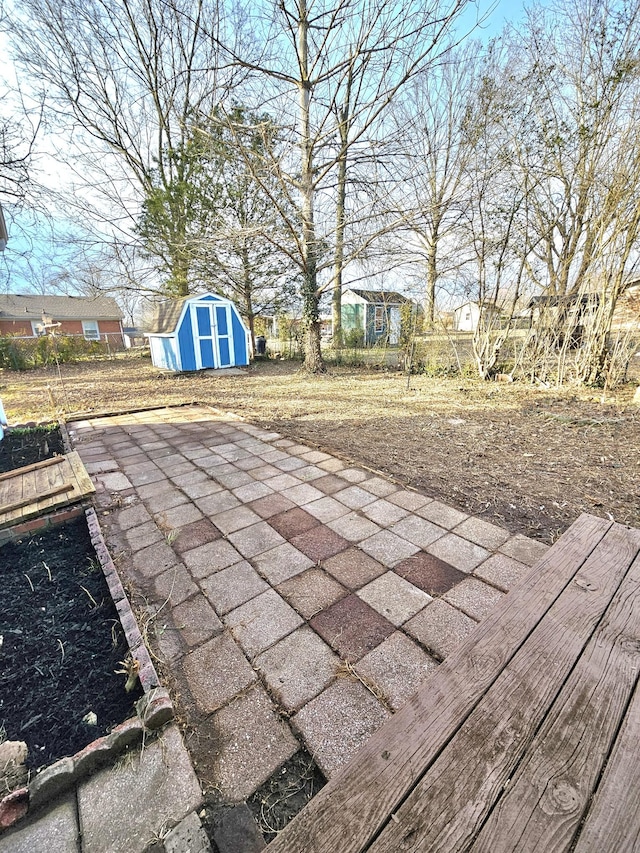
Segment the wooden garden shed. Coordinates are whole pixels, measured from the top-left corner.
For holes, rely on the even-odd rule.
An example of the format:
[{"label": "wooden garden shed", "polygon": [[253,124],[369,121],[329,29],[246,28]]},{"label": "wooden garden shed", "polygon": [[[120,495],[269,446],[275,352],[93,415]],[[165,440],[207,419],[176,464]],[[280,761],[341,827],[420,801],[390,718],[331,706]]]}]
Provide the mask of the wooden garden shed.
[{"label": "wooden garden shed", "polygon": [[147,334],[154,366],[174,371],[194,371],[206,368],[223,368],[248,365],[250,357],[250,342],[249,333],[234,303],[218,295],[207,293],[159,303],[154,308],[154,315]]},{"label": "wooden garden shed", "polygon": [[362,333],[362,343],[366,346],[372,346],[381,341],[394,345],[398,345],[402,323],[401,312],[402,305],[411,304],[411,300],[396,291],[379,291],[350,288],[342,293],[341,316],[342,327],[345,334],[353,330]]}]

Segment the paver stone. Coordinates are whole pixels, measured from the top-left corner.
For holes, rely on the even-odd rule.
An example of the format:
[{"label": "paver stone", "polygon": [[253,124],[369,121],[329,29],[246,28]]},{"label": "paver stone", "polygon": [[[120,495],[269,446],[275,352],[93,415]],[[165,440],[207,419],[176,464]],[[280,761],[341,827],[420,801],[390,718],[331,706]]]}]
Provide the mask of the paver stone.
[{"label": "paver stone", "polygon": [[260,685],[255,685],[212,716],[198,725],[187,742],[199,775],[205,786],[213,786],[224,800],[237,803],[244,801],[299,749],[299,744],[287,725],[277,713],[265,690]]},{"label": "paver stone", "polygon": [[200,585],[218,614],[222,616],[261,593],[269,589],[269,586],[247,561],[241,561],[202,580]]},{"label": "paver stone", "polygon": [[351,545],[348,541],[324,525],[319,525],[301,534],[291,538],[291,544],[308,557],[316,564],[346,549]]},{"label": "paver stone", "polygon": [[531,568],[527,565],[503,554],[496,553],[477,567],[474,571],[474,575],[487,581],[505,592],[507,592],[530,572]]},{"label": "paver stone", "polygon": [[421,684],[438,666],[437,661],[426,653],[423,649],[401,632],[397,631],[385,640],[375,649],[363,657],[356,665],[357,672],[369,679],[381,690],[392,709],[396,712],[418,688]]},{"label": "paver stone", "polygon": [[378,645],[394,631],[394,626],[354,593],[341,599],[312,618],[309,623],[317,633],[343,657],[351,661],[358,660]]},{"label": "paver stone", "polygon": [[444,601],[436,599],[419,613],[405,624],[404,629],[430,651],[442,659],[454,651],[477,625],[475,621]]},{"label": "paver stone", "polygon": [[206,715],[221,707],[256,680],[256,675],[239,648],[227,633],[219,635],[185,656],[182,662],[182,667],[187,683],[199,709]]},{"label": "paver stone", "polygon": [[343,677],[338,679],[294,716],[293,723],[303,738],[308,750],[325,776],[329,778],[346,763],[390,715],[381,703],[358,681]]},{"label": "paver stone", "polygon": [[99,772],[80,784],[78,790],[78,801],[83,853],[112,853],[116,851],[139,853],[168,825],[180,822],[188,813],[201,806],[202,796],[199,783],[181,739],[177,726],[171,724],[156,741],[145,743],[144,749],[131,754],[129,759]]},{"label": "paver stone", "polygon": [[278,533],[265,520],[230,534],[228,538],[239,552],[246,558],[254,557],[279,545],[285,541],[283,537]]},{"label": "paver stone", "polygon": [[347,594],[347,590],[338,583],[330,574],[319,568],[309,568],[309,569],[286,580],[278,585],[277,589],[296,610],[307,620]]},{"label": "paver stone", "polygon": [[396,564],[394,572],[407,580],[415,586],[423,590],[431,596],[440,596],[456,584],[461,582],[468,575],[431,554],[422,551]]},{"label": "paver stone", "polygon": [[433,599],[428,594],[393,572],[389,571],[372,581],[355,594],[396,626],[400,626],[426,606]]},{"label": "paver stone", "polygon": [[295,711],[323,690],[335,678],[340,659],[309,626],[303,626],[257,657],[254,662],[271,691],[288,711]]},{"label": "paver stone", "polygon": [[186,600],[172,609],[172,619],[184,642],[191,647],[196,646],[221,633],[225,629],[210,604],[199,591],[195,596]]},{"label": "paver stone", "polygon": [[428,552],[445,561],[464,572],[469,573],[490,556],[490,552],[479,546],[450,532],[437,540],[426,548]]},{"label": "paver stone", "polygon": [[532,566],[545,555],[549,546],[519,534],[506,541],[500,548],[501,552],[514,559],[529,566]]},{"label": "paver stone", "polygon": [[303,621],[300,617],[275,590],[270,589],[233,610],[224,617],[224,621],[236,640],[251,659],[297,628]]},{"label": "paver stone", "polygon": [[324,561],[323,566],[329,572],[342,584],[351,590],[357,590],[387,570],[384,566],[358,548],[350,548]]},{"label": "paver stone", "polygon": [[483,620],[503,598],[504,594],[478,579],[468,576],[462,583],[458,584],[443,595],[443,599],[476,620]]},{"label": "paver stone", "polygon": [[76,814],[75,796],[66,797],[52,808],[44,812],[37,812],[32,821],[28,818],[14,829],[0,835],[0,853],[76,853],[79,849],[79,831]]}]

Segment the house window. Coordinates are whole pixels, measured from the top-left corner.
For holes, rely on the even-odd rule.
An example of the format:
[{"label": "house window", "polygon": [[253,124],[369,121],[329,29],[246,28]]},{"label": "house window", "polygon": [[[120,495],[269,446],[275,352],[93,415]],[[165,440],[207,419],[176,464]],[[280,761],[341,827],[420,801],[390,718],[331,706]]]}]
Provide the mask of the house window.
[{"label": "house window", "polygon": [[44,327],[42,321],[33,321],[32,319],[31,323],[32,331],[32,335],[36,337],[43,335],[45,332]]},{"label": "house window", "polygon": [[94,320],[82,320],[83,335],[86,340],[99,341],[100,339],[100,335],[98,326],[98,322]]},{"label": "house window", "polygon": [[381,306],[375,306],[375,333],[378,334],[382,333],[384,330],[384,308]]}]

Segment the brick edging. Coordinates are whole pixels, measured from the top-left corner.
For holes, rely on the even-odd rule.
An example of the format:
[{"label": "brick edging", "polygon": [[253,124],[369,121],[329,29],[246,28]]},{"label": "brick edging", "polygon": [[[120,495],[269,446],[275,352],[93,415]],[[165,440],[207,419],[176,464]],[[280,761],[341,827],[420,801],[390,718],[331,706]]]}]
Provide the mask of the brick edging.
[{"label": "brick edging", "polygon": [[74,519],[85,513],[87,506],[87,500],[70,507],[68,506],[10,527],[0,530],[0,546],[20,538],[28,534],[33,534],[37,532],[42,531]]},{"label": "brick edging", "polygon": [[92,507],[85,512],[91,540],[102,569],[124,631],[132,658],[138,663],[138,676],[145,695],[137,704],[138,713],[147,729],[154,729],[166,723],[174,714],[173,707],[167,691],[162,687],[131,606],[115,566],[105,543],[96,513]]}]

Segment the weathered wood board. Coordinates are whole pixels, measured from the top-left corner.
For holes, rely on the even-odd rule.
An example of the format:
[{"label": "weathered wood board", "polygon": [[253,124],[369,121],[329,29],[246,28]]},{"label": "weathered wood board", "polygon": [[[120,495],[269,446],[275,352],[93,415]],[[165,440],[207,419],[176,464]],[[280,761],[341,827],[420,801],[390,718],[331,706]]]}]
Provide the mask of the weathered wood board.
[{"label": "weathered wood board", "polygon": [[410,853],[479,853],[535,850],[544,853],[578,850],[582,853],[615,853],[640,849],[636,768],[640,759],[636,718],[640,655],[640,531],[583,515],[495,610],[439,668],[408,703],[374,735],[347,767],[331,781],[270,845],[271,853]]},{"label": "weathered wood board", "polygon": [[94,493],[95,489],[78,454],[72,452],[62,456],[59,456],[0,475],[0,529],[4,529],[36,517],[41,514],[79,501]]}]

